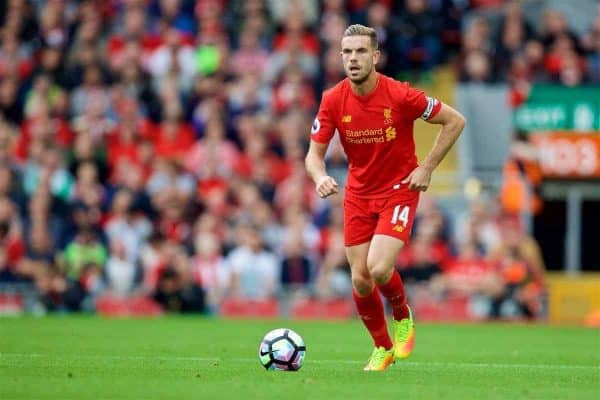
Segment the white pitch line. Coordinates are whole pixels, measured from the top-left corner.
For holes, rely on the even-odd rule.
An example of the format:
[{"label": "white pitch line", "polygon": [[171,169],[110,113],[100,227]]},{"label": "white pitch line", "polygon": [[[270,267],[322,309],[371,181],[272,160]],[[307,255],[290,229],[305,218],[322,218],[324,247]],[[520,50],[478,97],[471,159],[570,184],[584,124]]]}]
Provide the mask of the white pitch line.
[{"label": "white pitch line", "polygon": [[[126,356],[114,355],[87,355],[65,356],[35,353],[0,353],[0,360],[4,357],[27,358],[51,358],[55,357],[60,358],[91,359],[124,360],[172,361],[229,362],[246,362],[257,363],[258,359],[248,358],[229,358],[207,357],[183,356],[165,356],[131,355]],[[524,364],[490,363],[454,362],[424,362],[400,361],[399,363],[407,366],[422,367],[441,367],[446,368],[450,367],[467,368],[477,368],[524,369],[528,368],[535,369],[573,369],[596,370],[600,371],[600,366],[588,365],[554,364]],[[308,363],[319,364],[362,364],[362,361],[352,360],[334,360],[320,359],[314,360],[308,359]]]}]

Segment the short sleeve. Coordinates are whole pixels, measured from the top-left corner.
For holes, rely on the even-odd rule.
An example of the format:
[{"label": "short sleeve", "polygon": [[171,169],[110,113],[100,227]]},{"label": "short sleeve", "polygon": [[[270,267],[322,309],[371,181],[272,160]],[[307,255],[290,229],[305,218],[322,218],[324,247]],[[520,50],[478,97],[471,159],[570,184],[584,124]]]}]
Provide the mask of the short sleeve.
[{"label": "short sleeve", "polygon": [[441,110],[441,102],[435,98],[428,96],[426,96],[424,92],[411,87],[408,83],[403,83],[405,95],[403,101],[401,102],[401,106],[404,112],[413,121],[419,118],[424,120],[428,120],[435,116]]},{"label": "short sleeve", "polygon": [[335,130],[333,111],[330,105],[331,103],[331,92],[325,92],[323,95],[319,110],[316,117],[313,122],[311,129],[311,139],[319,143],[329,143],[334,134]]}]

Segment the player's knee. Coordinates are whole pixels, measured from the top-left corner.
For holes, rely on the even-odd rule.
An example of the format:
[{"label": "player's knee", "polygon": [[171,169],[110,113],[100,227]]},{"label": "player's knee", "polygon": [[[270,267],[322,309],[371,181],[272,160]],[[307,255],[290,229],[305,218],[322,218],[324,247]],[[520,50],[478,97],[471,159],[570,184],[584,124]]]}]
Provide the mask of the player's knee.
[{"label": "player's knee", "polygon": [[354,289],[358,295],[362,297],[367,296],[373,291],[374,287],[374,283],[370,278],[363,276],[352,276],[352,284]]},{"label": "player's knee", "polygon": [[380,264],[376,264],[369,268],[371,276],[377,285],[382,285],[388,282],[390,278],[394,268],[382,263]]}]

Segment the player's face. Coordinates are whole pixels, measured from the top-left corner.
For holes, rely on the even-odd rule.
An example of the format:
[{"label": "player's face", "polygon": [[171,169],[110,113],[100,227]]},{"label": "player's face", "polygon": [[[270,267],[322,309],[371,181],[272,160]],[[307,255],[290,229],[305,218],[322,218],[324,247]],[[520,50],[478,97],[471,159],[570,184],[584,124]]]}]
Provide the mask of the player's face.
[{"label": "player's face", "polygon": [[344,69],[347,76],[353,83],[360,84],[367,80],[370,75],[374,70],[374,66],[377,62],[380,52],[372,47],[370,36],[349,36],[343,38],[341,43],[342,49],[341,51]]}]

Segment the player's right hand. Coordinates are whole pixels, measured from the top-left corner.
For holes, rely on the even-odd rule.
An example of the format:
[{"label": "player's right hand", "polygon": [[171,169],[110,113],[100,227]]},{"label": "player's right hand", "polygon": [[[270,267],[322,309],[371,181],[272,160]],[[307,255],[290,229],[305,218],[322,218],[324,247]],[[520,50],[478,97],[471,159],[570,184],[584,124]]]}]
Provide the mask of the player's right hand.
[{"label": "player's right hand", "polygon": [[316,190],[318,194],[321,198],[325,198],[331,195],[338,193],[338,185],[336,181],[332,177],[328,176],[323,176],[317,180],[315,184]]}]

